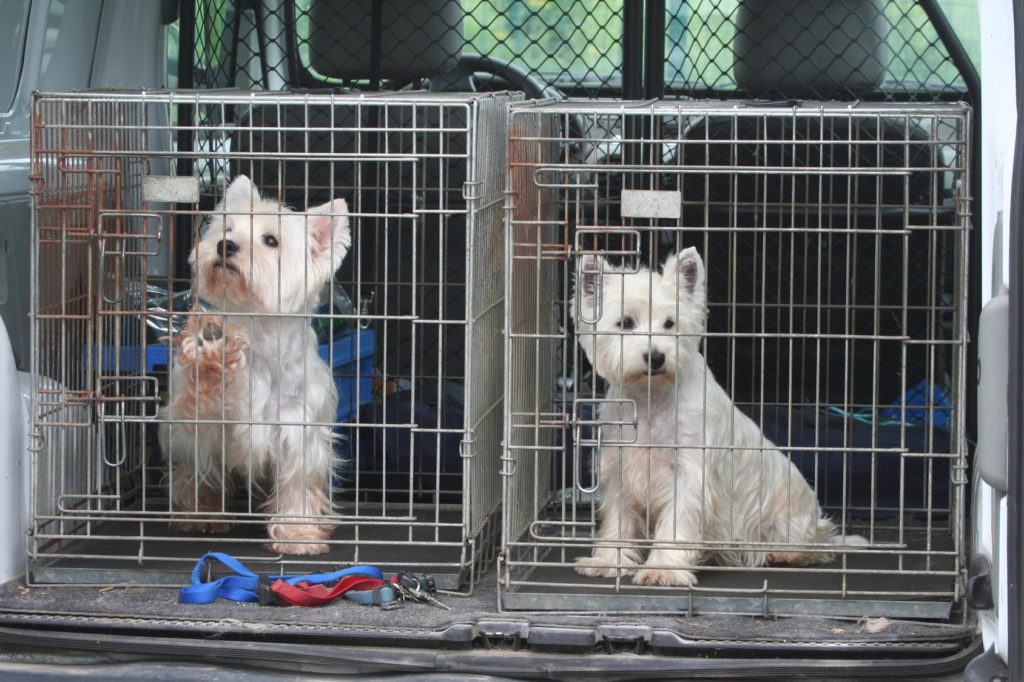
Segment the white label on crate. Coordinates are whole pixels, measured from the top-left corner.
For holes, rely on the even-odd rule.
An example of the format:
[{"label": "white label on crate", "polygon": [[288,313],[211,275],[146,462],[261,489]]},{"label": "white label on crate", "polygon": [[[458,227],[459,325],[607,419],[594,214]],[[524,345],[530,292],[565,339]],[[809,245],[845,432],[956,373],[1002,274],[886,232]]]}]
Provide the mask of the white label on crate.
[{"label": "white label on crate", "polygon": [[143,176],[142,192],[144,201],[176,203],[199,203],[199,182],[197,177],[191,176]]},{"label": "white label on crate", "polygon": [[633,190],[623,190],[621,197],[621,213],[622,217],[647,218],[664,218],[679,219],[681,215],[681,191]]}]

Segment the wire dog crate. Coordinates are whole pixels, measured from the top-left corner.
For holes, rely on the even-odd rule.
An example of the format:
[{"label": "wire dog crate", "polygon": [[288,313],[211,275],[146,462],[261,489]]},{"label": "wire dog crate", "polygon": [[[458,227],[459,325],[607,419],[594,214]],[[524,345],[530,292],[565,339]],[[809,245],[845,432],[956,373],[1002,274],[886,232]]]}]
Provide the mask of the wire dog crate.
[{"label": "wire dog crate", "polygon": [[[960,619],[965,567],[964,498],[967,480],[964,405],[969,108],[960,104],[912,105],[822,103],[568,102],[513,106],[509,150],[511,188],[506,220],[506,365],[503,538],[499,585],[504,609],[879,616],[931,619]],[[612,444],[617,462],[646,462],[632,471],[650,489],[651,445],[681,451],[683,447],[636,434],[643,397],[622,398],[594,369],[580,347],[581,311],[570,303],[576,280],[586,276],[584,258],[603,257],[598,273],[655,271],[685,247],[697,247],[706,271],[707,325],[698,346],[715,380],[814,489],[822,511],[844,535],[860,534],[867,544],[777,545],[750,537],[656,536],[657,507],[678,503],[640,499],[636,532],[614,531],[598,539],[599,508],[622,484],[626,463],[602,476],[597,452]],[[704,553],[803,551],[818,559],[805,566],[698,562],[696,586],[633,584],[642,563],[654,548]],[[580,575],[573,563],[603,545],[616,557],[603,578]],[[710,442],[697,443],[699,468],[711,466]],[[708,433],[708,407],[693,423],[694,434]],[[625,355],[628,332],[608,341]],[[767,470],[762,471],[753,494],[766,494]],[[700,501],[718,493],[700,488]],[[727,430],[741,417],[726,416]],[[728,447],[719,456],[740,456]]]},{"label": "wire dog crate", "polygon": [[[497,553],[501,419],[502,221],[508,104],[522,95],[421,93],[326,94],[158,91],[45,93],[34,98],[32,156],[35,227],[33,319],[35,439],[30,575],[35,583],[119,583],[178,584],[199,555],[214,549],[233,553],[264,572],[300,573],[354,562],[433,573],[440,588],[468,589]],[[337,197],[348,200],[350,249],[308,319],[339,394],[337,415],[330,421],[338,467],[325,487],[333,511],[316,522],[334,527],[326,553],[313,556],[274,555],[265,550],[267,516],[259,506],[273,480],[239,484],[199,510],[172,508],[167,482],[182,475],[162,458],[157,435],[170,392],[168,369],[177,350],[172,340],[193,317],[211,314],[202,290],[194,290],[187,256],[234,178],[245,174],[265,197],[304,211]],[[210,536],[182,533],[168,523],[209,519],[233,525],[230,531]],[[233,423],[226,418],[194,427],[225,429]]]}]

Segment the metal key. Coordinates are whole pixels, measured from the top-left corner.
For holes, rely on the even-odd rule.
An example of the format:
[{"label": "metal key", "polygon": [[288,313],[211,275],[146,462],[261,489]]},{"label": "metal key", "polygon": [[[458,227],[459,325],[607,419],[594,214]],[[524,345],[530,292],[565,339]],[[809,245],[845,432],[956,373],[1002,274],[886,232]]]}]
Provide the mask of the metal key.
[{"label": "metal key", "polygon": [[450,611],[451,611],[451,608],[440,601],[435,597],[423,591],[420,591],[420,595],[422,596],[422,600],[426,601]]},{"label": "metal key", "polygon": [[[415,601],[422,602],[429,602],[450,611],[452,609],[441,602],[423,587],[421,580],[410,574],[402,572],[398,574],[399,585],[405,595]],[[430,582],[428,584],[432,584],[432,580],[426,579]]]}]

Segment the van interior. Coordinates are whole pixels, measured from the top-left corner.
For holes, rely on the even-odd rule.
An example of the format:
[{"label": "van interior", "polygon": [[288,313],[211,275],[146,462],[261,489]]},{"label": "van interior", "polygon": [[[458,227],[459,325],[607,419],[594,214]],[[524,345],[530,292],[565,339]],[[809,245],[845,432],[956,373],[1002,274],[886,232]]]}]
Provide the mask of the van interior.
[{"label": "van interior", "polygon": [[[1001,41],[1012,62],[1014,10],[967,0],[796,0],[531,2],[527,0],[161,0],[17,0],[0,4],[9,68],[0,78],[2,129],[4,244],[1,310],[9,344],[5,385],[9,417],[0,595],[0,669],[93,675],[268,675],[489,675],[498,678],[683,677],[1012,679],[1013,555],[1014,437],[1004,393],[1014,382],[1006,308],[1015,227],[991,168],[1013,169],[1011,113],[999,162],[989,161],[994,106],[980,60]],[[637,415],[610,422],[609,380],[588,359],[573,296],[590,255],[631,273],[653,270],[692,245],[706,269],[707,322],[698,342],[711,374],[774,449],[810,484],[838,534],[863,536],[864,545],[809,546],[810,564],[700,565],[693,586],[635,584],[627,564],[619,577],[580,576],[575,562],[593,550],[609,488],[600,452],[637,446],[626,434]],[[240,484],[203,509],[181,510],[168,493],[177,472],[159,436],[177,389],[170,377],[190,315],[211,314],[193,277],[194,248],[242,174],[263,194],[300,212],[344,197],[352,241],[308,320],[338,393],[338,411],[328,423],[339,463],[329,481],[332,529],[324,555],[268,553],[266,490]],[[178,588],[232,575],[210,552],[229,554],[267,582],[364,565],[432,577],[433,597],[364,605],[340,598],[312,608],[226,599],[182,604]],[[173,524],[184,514],[228,522],[211,534],[185,533]],[[711,556],[736,542],[700,546]]]}]

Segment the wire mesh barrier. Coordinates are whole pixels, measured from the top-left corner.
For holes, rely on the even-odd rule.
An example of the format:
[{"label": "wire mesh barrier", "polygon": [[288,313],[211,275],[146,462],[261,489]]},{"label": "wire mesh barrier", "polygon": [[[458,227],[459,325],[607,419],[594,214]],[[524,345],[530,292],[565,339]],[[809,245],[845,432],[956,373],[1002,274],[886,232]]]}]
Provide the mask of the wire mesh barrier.
[{"label": "wire mesh barrier", "polygon": [[[430,571],[444,589],[468,588],[497,552],[501,418],[502,222],[508,103],[519,95],[430,94],[316,95],[168,92],[136,93],[48,93],[34,99],[32,178],[35,199],[32,416],[38,450],[33,462],[32,582],[40,583],[177,583],[196,557],[214,548],[240,556],[263,572],[305,573],[324,565],[363,563]],[[191,124],[179,123],[181,107],[189,109]]]},{"label": "wire mesh barrier", "polygon": [[969,109],[962,105],[648,103],[568,101],[514,106],[510,123],[510,188],[506,235],[506,347],[503,548],[499,584],[505,609],[839,615],[953,619],[962,617],[964,561],[966,287]]},{"label": "wire mesh barrier", "polygon": [[669,3],[666,36],[666,85],[670,91],[695,96],[730,93],[760,97],[838,99],[936,100],[964,97],[965,80],[920,1],[871,0],[863,2],[840,0],[808,2],[789,0],[735,0],[731,2],[708,1]]},{"label": "wire mesh barrier", "polygon": [[[968,85],[962,71],[973,67],[955,60],[947,43],[957,31],[942,35],[924,3],[916,0],[817,0],[741,0],[650,3],[652,8],[664,5],[664,16],[654,23],[664,28],[663,35],[647,36],[642,9],[631,24],[623,0],[587,0],[583,2],[529,2],[525,0],[445,0],[413,3],[335,2],[327,0],[247,1],[219,0],[196,2],[194,87],[249,87],[275,90],[290,87],[395,87],[439,76],[445,69],[423,68],[444,56],[446,69],[453,69],[460,53],[488,57],[502,87],[509,86],[507,65],[577,97],[623,96],[624,44],[631,37],[664,55],[657,66],[667,94],[696,97],[756,97],[933,101],[963,98]],[[977,17],[969,3],[943,3],[955,26]],[[341,60],[323,58],[343,50],[349,59]],[[334,65],[350,63],[338,73]],[[486,79],[477,86],[491,87]]]}]

